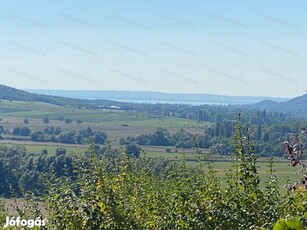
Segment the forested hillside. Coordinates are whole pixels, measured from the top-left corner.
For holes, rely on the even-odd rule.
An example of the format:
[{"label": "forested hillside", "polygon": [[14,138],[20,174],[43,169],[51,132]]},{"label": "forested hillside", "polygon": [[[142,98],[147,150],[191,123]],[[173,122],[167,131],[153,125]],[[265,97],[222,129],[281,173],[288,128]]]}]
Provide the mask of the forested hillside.
[{"label": "forested hillside", "polygon": [[0,99],[4,100],[15,101],[42,102],[63,106],[70,106],[82,108],[91,108],[95,109],[100,108],[110,108],[111,106],[115,106],[120,107],[123,109],[127,109],[128,107],[123,103],[107,100],[96,100],[76,99],[64,97],[51,96],[47,95],[30,93],[25,91],[13,88],[8,86],[2,85],[0,85]]}]

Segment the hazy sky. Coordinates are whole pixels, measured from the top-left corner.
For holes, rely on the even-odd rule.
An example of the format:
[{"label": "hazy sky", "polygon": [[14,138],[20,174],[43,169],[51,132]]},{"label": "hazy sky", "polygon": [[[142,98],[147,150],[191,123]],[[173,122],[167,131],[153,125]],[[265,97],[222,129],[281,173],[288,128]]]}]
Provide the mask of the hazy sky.
[{"label": "hazy sky", "polygon": [[276,0],[210,0],[109,0],[85,1],[55,0],[51,1],[31,0],[0,0],[0,69],[1,83],[19,88],[45,89],[130,90],[193,93],[209,93],[229,95],[251,95],[290,97],[306,94],[307,84],[307,1],[295,0],[288,1]]}]

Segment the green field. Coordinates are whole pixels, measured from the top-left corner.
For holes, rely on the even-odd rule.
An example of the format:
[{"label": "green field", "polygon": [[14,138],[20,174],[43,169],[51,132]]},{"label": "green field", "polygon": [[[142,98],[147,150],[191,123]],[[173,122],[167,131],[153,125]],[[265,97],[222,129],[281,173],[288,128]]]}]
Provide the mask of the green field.
[{"label": "green field", "polygon": [[[204,167],[208,167],[206,165],[210,164],[217,173],[217,175],[224,176],[231,167],[233,163],[232,157],[209,156],[208,160],[204,160],[205,156],[198,156],[193,153],[167,153],[149,152],[146,156],[153,158],[164,158],[173,161],[181,162],[185,159],[188,166],[195,167],[201,163]],[[291,182],[299,180],[302,178],[302,174],[296,174],[296,171],[300,168],[296,167],[294,168],[290,166],[288,161],[279,159],[275,159],[274,165],[275,175],[278,181],[280,186],[283,186],[288,178]],[[269,159],[264,158],[260,158],[257,162],[258,170],[263,187],[264,183],[268,177],[268,164]]]},{"label": "green field", "polygon": [[79,119],[84,122],[91,123],[105,124],[117,126],[124,125],[128,125],[140,127],[171,127],[175,128],[192,127],[204,127],[209,124],[205,122],[198,122],[194,120],[179,118],[167,118],[163,119],[146,117],[148,116],[131,112],[114,110],[107,110],[103,109],[99,110],[94,110],[80,109],[53,105],[45,103],[37,102],[29,103],[31,102],[12,102],[0,101],[0,113],[5,120],[11,117],[20,118],[27,118],[32,121],[37,119],[41,120],[44,116],[48,116],[50,120],[56,120],[60,116],[71,119],[75,121]]},{"label": "green field", "polygon": [[[189,132],[202,134],[205,127],[209,126],[210,122],[198,122],[194,120],[179,118],[166,118],[162,119],[149,117],[145,115],[126,111],[106,110],[90,110],[59,106],[38,102],[16,102],[0,101],[0,115],[1,120],[0,125],[7,129],[11,130],[15,127],[21,126],[26,126],[32,130],[42,130],[48,126],[59,127],[64,131],[80,130],[89,127],[94,131],[99,130],[107,133],[108,138],[111,142],[113,147],[119,147],[118,141],[119,137],[136,136],[146,133],[154,132],[156,128],[161,127],[167,128],[172,134],[182,127]],[[69,145],[54,143],[35,143],[27,141],[17,141],[5,140],[2,144],[10,146],[17,144],[24,145],[28,152],[40,154],[44,148],[50,154],[54,154],[57,148],[62,147],[66,148],[68,153],[82,154],[87,149],[88,145]],[[175,153],[175,148],[170,148],[172,153],[166,153],[166,147],[143,146],[149,158],[164,158],[173,161],[180,161],[183,157],[183,153],[188,165],[194,167],[197,163],[198,158],[194,153],[193,149],[179,150]],[[286,161],[282,161],[275,162],[276,177],[282,185],[288,176],[291,181],[295,181],[301,177],[295,174],[296,168],[291,168]],[[231,166],[231,161],[229,157],[224,158],[220,156],[210,156],[210,163],[221,177]],[[266,169],[267,159],[260,159],[259,166],[259,172],[263,182],[267,174]],[[71,119],[75,121],[79,119],[83,121],[79,126],[76,122],[67,125],[64,121],[55,120],[60,116]],[[51,121],[47,124],[43,123],[42,118],[47,115]],[[24,118],[29,119],[29,124],[24,124]],[[208,150],[202,150],[203,153],[208,153]]]},{"label": "green field", "polygon": [[[116,140],[121,137],[136,136],[146,133],[154,132],[158,127],[167,128],[172,134],[181,128],[185,128],[189,132],[202,134],[205,128],[212,123],[206,122],[200,122],[193,120],[181,118],[168,118],[162,119],[149,117],[145,115],[126,111],[108,110],[90,110],[59,106],[37,102],[14,102],[0,101],[0,116],[1,120],[0,125],[7,129],[11,130],[15,127],[20,126],[25,126],[32,130],[42,130],[48,126],[61,127],[62,131],[68,131],[84,129],[89,127],[94,131],[98,130],[107,133],[110,140]],[[73,123],[67,124],[63,121],[56,120],[61,116],[67,118],[72,119]],[[45,115],[49,117],[50,122],[46,125],[42,120]],[[29,124],[24,124],[23,121],[26,117],[29,121]],[[78,120],[84,121],[78,125],[75,121]]]},{"label": "green field", "polygon": [[42,151],[42,150],[46,149],[48,152],[48,154],[53,155],[56,153],[56,149],[59,148],[65,148],[68,154],[82,154],[87,150],[88,146],[84,145],[72,145],[54,144],[54,145],[46,143],[38,144],[32,142],[32,143],[17,144],[7,143],[1,143],[1,145],[10,147],[15,146],[20,146],[25,147],[26,151],[30,153],[35,153],[35,155],[40,155]]}]

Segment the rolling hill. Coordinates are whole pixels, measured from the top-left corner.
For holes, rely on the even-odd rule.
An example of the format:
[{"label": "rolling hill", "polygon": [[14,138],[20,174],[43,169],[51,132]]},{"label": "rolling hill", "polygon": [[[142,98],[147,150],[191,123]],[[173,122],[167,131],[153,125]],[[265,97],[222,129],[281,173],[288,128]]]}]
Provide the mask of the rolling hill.
[{"label": "rolling hill", "polygon": [[[92,99],[94,100],[78,98],[76,93],[79,92],[81,96],[91,95],[91,91],[81,91],[71,92],[67,96],[49,95],[21,90],[0,84],[0,100],[19,101],[34,101],[47,103],[62,106],[67,106],[79,108],[88,108],[92,109],[105,108],[118,108],[126,110],[141,107],[141,104],[130,103],[117,101],[102,99]],[[307,116],[307,94],[287,100],[280,98],[276,100],[269,98],[265,98],[257,103],[246,105],[238,105],[244,108],[257,109],[272,111],[289,113],[300,116]],[[157,93],[149,92],[130,92],[120,91],[119,95],[122,97],[129,95],[128,99],[141,97],[148,93],[147,97],[157,97]],[[206,95],[205,93],[201,95],[194,95],[188,100],[201,100],[201,96]],[[118,100],[114,95],[119,94],[114,91],[110,91],[105,94],[112,94],[114,99],[114,100]],[[214,95],[214,101],[218,100],[222,98],[226,99],[226,96],[222,96],[218,99],[219,95]],[[256,100],[252,97],[242,97],[242,100]],[[160,100],[167,96],[172,95],[163,93],[160,96]],[[185,95],[183,94],[176,94],[177,99]],[[93,95],[97,95],[97,91],[92,91]],[[229,96],[228,100],[233,100],[235,99]],[[69,95],[74,95],[71,97],[66,97]],[[173,104],[178,103],[174,100]],[[42,90],[38,92],[46,92]],[[235,98],[238,100],[240,97]]]},{"label": "rolling hill", "polygon": [[128,104],[115,101],[101,99],[97,100],[78,99],[74,98],[55,96],[26,92],[26,91],[3,85],[0,85],[0,100],[17,101],[25,101],[29,102],[34,101],[47,103],[62,106],[67,106],[83,108],[89,108],[93,109],[102,108],[114,108],[129,109]]},{"label": "rolling hill", "polygon": [[253,108],[260,109],[265,109],[269,111],[273,111],[289,113],[300,116],[307,116],[307,94],[301,96],[293,98],[284,102],[276,102],[269,100],[265,100],[252,105]]}]

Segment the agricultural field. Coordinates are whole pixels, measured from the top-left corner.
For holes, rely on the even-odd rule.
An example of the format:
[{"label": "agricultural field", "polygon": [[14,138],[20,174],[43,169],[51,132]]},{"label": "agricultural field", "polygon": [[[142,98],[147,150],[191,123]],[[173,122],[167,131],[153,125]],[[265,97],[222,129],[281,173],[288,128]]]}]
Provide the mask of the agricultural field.
[{"label": "agricultural field", "polygon": [[88,149],[88,145],[73,145],[65,144],[45,143],[35,143],[30,141],[26,142],[20,143],[22,141],[2,141],[4,140],[0,141],[0,145],[10,147],[16,146],[20,146],[25,147],[28,153],[34,153],[37,157],[41,154],[43,150],[47,150],[47,151],[49,155],[53,155],[56,153],[56,149],[61,148],[65,148],[68,154],[73,154],[71,155],[78,154],[82,154]]},{"label": "agricultural field", "polygon": [[[221,156],[212,156],[206,157],[206,154],[197,156],[195,153],[188,152],[178,153],[149,152],[145,155],[151,158],[162,158],[166,159],[180,163],[181,162],[186,161],[187,166],[194,167],[199,166],[201,163],[205,168],[209,165],[213,167],[213,168],[219,176],[224,177],[230,169],[233,164],[233,158],[229,156],[225,157]],[[286,180],[292,181],[296,181],[301,179],[302,175],[296,173],[298,169],[290,166],[288,161],[284,159],[276,158],[274,161],[274,165],[275,175],[281,187],[286,184]],[[264,183],[268,177],[269,173],[268,172],[269,158],[261,158],[257,160],[257,169],[261,180],[261,184],[264,188],[265,184]],[[204,153],[207,151],[203,151]],[[281,189],[285,191],[287,190]]]},{"label": "agricultural field", "polygon": [[[172,133],[174,133],[181,128],[183,128],[189,132],[195,134],[201,134],[204,132],[204,128],[210,126],[211,122],[200,122],[193,120],[181,118],[167,118],[159,119],[136,113],[124,111],[110,110],[95,110],[79,109],[68,107],[59,106],[38,102],[14,102],[0,101],[0,116],[1,120],[0,125],[9,130],[13,130],[13,128],[18,126],[27,127],[32,130],[42,130],[47,127],[51,126],[56,127],[60,127],[62,131],[77,131],[89,127],[94,131],[104,131],[108,136],[109,140],[116,140],[121,137],[136,136],[146,133],[154,132],[158,127],[167,128]],[[63,120],[57,120],[60,118],[68,118],[74,121],[70,124],[66,124]],[[42,119],[47,115],[50,121],[46,125]],[[29,122],[29,124],[24,124],[25,117]],[[78,124],[75,122],[80,119],[82,123]]]}]

